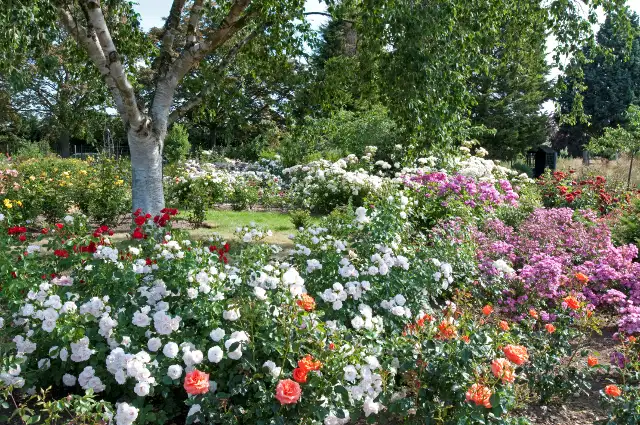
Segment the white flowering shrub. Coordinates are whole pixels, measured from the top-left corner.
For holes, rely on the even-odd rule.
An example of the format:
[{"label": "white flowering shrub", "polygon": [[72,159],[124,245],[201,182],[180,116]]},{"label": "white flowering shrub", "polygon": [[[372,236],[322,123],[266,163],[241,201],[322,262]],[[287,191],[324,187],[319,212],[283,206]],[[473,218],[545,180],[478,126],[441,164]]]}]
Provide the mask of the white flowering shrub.
[{"label": "white flowering shrub", "polygon": [[[455,418],[463,418],[480,408],[466,400],[465,392],[474,383],[473,367],[494,357],[500,337],[476,338],[463,342],[456,338],[474,334],[477,323],[457,315],[453,302],[436,307],[454,286],[469,279],[459,273],[461,258],[446,258],[439,247],[416,249],[407,216],[412,207],[403,193],[392,191],[368,200],[369,207],[332,215],[316,227],[304,230],[295,239],[295,248],[285,257],[274,248],[258,242],[269,233],[254,226],[237,229],[241,244],[229,259],[229,245],[222,241],[192,242],[168,226],[173,209],[154,219],[138,212],[132,241],[126,246],[113,244],[105,226],[86,236],[75,236],[86,229],[81,218],[47,231],[45,248],[56,253],[48,256],[24,250],[21,244],[34,244],[3,232],[2,265],[12,273],[2,297],[3,359],[0,368],[0,385],[23,391],[52,387],[61,392],[94,394],[112,406],[111,419],[117,425],[159,423],[182,415],[188,423],[239,424],[272,423],[345,424],[366,417],[384,423],[388,418],[405,419],[434,414],[454,402]],[[418,390],[414,376],[423,361],[431,361],[442,388],[429,395]],[[469,342],[474,348],[473,363],[451,363],[449,356],[459,354]],[[498,384],[493,391],[509,395],[513,389]],[[435,381],[422,377],[426,385],[433,386]],[[438,399],[447,393],[447,405]]]},{"label": "white flowering shrub", "polygon": [[307,208],[317,212],[331,212],[335,207],[346,205],[350,202],[356,206],[361,206],[366,197],[380,192],[387,186],[391,184],[390,180],[381,175],[376,175],[374,171],[377,167],[380,170],[387,169],[388,164],[382,161],[372,164],[375,149],[371,148],[361,159],[352,154],[335,162],[324,160],[318,160],[302,165],[297,165],[283,170],[283,175],[289,180],[289,199],[293,206]]}]

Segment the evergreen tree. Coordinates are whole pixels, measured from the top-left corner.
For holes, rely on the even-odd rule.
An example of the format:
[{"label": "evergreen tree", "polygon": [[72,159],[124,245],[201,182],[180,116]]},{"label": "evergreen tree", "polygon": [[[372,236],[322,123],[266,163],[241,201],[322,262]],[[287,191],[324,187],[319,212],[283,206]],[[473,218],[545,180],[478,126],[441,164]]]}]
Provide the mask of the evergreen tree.
[{"label": "evergreen tree", "polygon": [[[606,128],[614,128],[627,125],[626,112],[630,105],[640,103],[640,25],[638,17],[635,13],[629,17],[634,33],[634,38],[631,49],[627,48],[627,35],[617,32],[611,19],[607,18],[597,34],[598,49],[584,49],[584,54],[592,60],[580,67],[585,76],[583,82],[577,83],[570,78],[565,78],[564,83],[566,87],[559,99],[561,112],[566,113],[573,108],[575,91],[580,84],[586,85],[586,89],[583,93],[583,102],[584,114],[589,117],[588,122],[579,122],[561,125],[559,133],[554,143],[558,149],[568,148],[572,154],[579,155],[590,139],[602,136]],[[607,48],[607,52],[599,48]]]},{"label": "evergreen tree", "polygon": [[513,160],[529,148],[542,144],[547,140],[548,128],[548,117],[542,112],[542,104],[550,97],[551,87],[546,77],[549,70],[545,56],[545,39],[541,30],[535,26],[523,26],[512,19],[502,29],[504,43],[492,49],[493,59],[489,64],[487,73],[472,76],[472,90],[476,104],[472,109],[471,121],[474,126],[483,126],[488,130],[478,137],[482,146],[488,150],[492,158]]}]

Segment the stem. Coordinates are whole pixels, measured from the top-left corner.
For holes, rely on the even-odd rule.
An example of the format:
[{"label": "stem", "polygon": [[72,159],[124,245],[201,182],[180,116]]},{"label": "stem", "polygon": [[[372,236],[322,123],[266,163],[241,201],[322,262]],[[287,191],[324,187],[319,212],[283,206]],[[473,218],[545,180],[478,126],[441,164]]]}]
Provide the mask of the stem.
[{"label": "stem", "polygon": [[629,171],[628,175],[627,190],[629,190],[630,189],[632,172],[633,164],[635,153],[636,152],[632,152],[631,155]]}]

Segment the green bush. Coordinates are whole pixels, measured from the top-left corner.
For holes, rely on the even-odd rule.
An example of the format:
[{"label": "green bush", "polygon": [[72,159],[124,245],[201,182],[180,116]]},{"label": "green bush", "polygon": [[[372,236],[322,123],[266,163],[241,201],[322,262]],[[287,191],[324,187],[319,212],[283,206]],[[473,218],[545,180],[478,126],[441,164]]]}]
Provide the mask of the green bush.
[{"label": "green bush", "polygon": [[640,245],[640,197],[632,202],[628,210],[626,210],[620,218],[618,225],[613,227],[613,235],[616,241],[623,244],[634,243],[632,244]]},{"label": "green bush", "polygon": [[520,162],[517,162],[512,165],[513,169],[521,173],[526,173],[529,178],[533,178],[534,176],[534,172],[532,168],[525,164]]},{"label": "green bush", "polygon": [[169,131],[165,140],[164,153],[165,156],[170,163],[177,162],[186,159],[189,154],[191,147],[189,140],[189,134],[186,128],[180,124],[174,124]]},{"label": "green bush", "polygon": [[308,210],[296,209],[298,210],[293,210],[289,212],[290,219],[293,225],[296,229],[303,228],[307,228],[311,221],[311,215]]}]

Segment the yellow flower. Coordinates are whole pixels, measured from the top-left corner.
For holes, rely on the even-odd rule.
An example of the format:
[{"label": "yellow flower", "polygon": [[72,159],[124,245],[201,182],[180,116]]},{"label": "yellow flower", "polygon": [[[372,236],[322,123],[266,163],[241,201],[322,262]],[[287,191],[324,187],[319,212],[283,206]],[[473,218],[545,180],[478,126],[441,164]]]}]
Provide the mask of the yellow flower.
[{"label": "yellow flower", "polygon": [[5,198],[3,202],[5,207],[8,209],[11,209],[13,206],[10,200],[6,198]]},{"label": "yellow flower", "polygon": [[116,186],[120,186],[124,184],[124,180],[123,180],[119,179],[121,180],[116,180],[115,183]]},{"label": "yellow flower", "polygon": [[81,170],[78,172],[82,175],[87,175],[87,171],[85,170]]},{"label": "yellow flower", "polygon": [[32,175],[28,178],[32,181],[33,181],[37,178],[33,175]]},{"label": "yellow flower", "polygon": [[16,204],[21,207],[23,206],[22,202],[19,200],[15,202],[17,203]]}]

